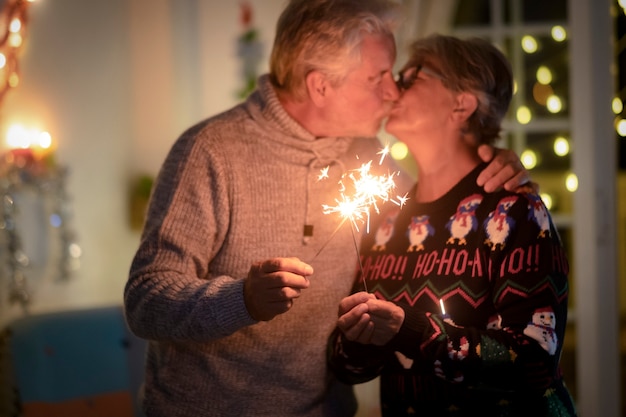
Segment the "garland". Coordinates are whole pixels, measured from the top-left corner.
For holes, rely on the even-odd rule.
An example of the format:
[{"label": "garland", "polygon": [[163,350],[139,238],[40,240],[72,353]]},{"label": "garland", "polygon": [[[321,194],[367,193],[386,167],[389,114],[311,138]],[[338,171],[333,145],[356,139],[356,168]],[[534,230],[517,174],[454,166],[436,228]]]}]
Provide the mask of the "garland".
[{"label": "garland", "polygon": [[9,0],[0,11],[0,104],[8,91],[19,84],[19,55],[22,49],[26,35],[26,29],[28,21],[27,16],[27,11],[29,6],[32,1],[22,0]]},{"label": "garland", "polygon": [[[42,202],[49,227],[59,236],[61,246],[56,273],[57,281],[65,280],[70,277],[72,271],[78,268],[81,249],[75,242],[74,234],[67,224],[71,212],[68,195],[66,191],[67,170],[57,165],[50,151],[43,154],[41,146],[31,143],[20,143],[19,146],[0,155],[0,279],[0,294],[8,289],[8,301],[12,304],[20,304],[25,311],[32,300],[31,290],[27,276],[31,262],[22,242],[22,223],[20,223],[20,197],[32,191]],[[32,0],[0,0],[0,103],[10,89],[19,86],[19,71],[18,58],[25,41],[27,22],[27,12]]]},{"label": "garland", "polygon": [[55,230],[60,243],[60,251],[57,262],[56,281],[65,281],[70,277],[72,272],[78,268],[80,263],[81,249],[76,242],[75,234],[69,226],[71,211],[69,196],[66,191],[67,170],[43,159],[37,159],[27,150],[18,149],[7,152],[0,161],[0,251],[3,255],[4,270],[0,276],[8,277],[8,299],[11,304],[19,304],[26,310],[32,298],[27,272],[30,265],[30,259],[23,246],[21,229],[19,196],[33,191],[44,203],[46,217],[51,230]]}]

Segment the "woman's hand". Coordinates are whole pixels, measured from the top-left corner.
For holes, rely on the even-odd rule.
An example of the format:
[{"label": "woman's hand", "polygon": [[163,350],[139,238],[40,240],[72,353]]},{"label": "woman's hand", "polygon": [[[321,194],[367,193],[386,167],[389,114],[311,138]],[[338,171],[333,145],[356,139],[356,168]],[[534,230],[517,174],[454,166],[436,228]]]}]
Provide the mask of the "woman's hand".
[{"label": "woman's hand", "polygon": [[382,346],[386,344],[398,333],[405,317],[404,310],[393,303],[386,301],[376,299],[372,294],[361,292],[344,298],[340,304],[337,326],[344,334],[348,340],[354,341],[365,344],[373,344],[378,346]]}]

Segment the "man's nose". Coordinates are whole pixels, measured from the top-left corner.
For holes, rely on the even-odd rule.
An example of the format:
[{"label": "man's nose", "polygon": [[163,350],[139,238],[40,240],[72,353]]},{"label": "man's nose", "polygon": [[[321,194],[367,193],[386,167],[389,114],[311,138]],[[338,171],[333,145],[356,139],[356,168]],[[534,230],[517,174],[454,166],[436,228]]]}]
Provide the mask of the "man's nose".
[{"label": "man's nose", "polygon": [[385,100],[394,102],[398,100],[400,96],[400,92],[392,74],[388,73],[389,74],[385,74],[384,81],[384,98]]}]

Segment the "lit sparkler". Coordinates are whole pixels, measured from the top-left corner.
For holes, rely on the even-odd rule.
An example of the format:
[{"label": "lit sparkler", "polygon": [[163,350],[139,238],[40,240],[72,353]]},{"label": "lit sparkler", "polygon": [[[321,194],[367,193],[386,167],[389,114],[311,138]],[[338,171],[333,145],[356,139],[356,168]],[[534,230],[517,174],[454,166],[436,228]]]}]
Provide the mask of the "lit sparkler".
[{"label": "lit sparkler", "polygon": [[318,177],[318,181],[329,177],[328,176],[329,167],[327,166],[320,171],[320,175]]},{"label": "lit sparkler", "polygon": [[[331,235],[329,239],[319,250],[315,256],[316,258],[341,227],[346,220],[351,220],[353,239],[358,257],[362,275],[363,271],[360,259],[359,250],[354,231],[359,231],[358,222],[366,223],[366,232],[369,233],[369,223],[371,209],[379,213],[379,204],[390,201],[401,207],[405,204],[408,199],[407,195],[393,197],[389,195],[395,188],[394,178],[400,172],[394,172],[390,174],[377,176],[370,173],[372,161],[368,161],[359,168],[345,173],[339,182],[341,198],[335,200],[336,205],[322,205],[324,214],[338,213],[342,217],[342,221]],[[381,155],[379,166],[383,161],[388,152],[390,147],[386,147],[377,154]],[[318,180],[328,178],[328,166],[321,171]]]},{"label": "lit sparkler", "polygon": [[[394,177],[399,173],[395,172],[388,175],[375,176],[370,173],[372,161],[364,164],[359,168],[344,175],[340,182],[340,186],[341,198],[334,201],[338,204],[334,206],[328,205],[323,205],[323,214],[338,213],[345,219],[349,219],[358,232],[358,221],[366,222],[367,226],[366,232],[369,232],[369,226],[370,212],[372,208],[379,214],[379,201],[382,202],[390,201],[402,207],[407,200],[407,196],[398,196],[394,198],[390,197],[390,193],[395,187]],[[355,192],[351,195],[345,195],[348,188],[345,183],[346,178],[351,181],[352,188]]]},{"label": "lit sparkler", "polygon": [[383,161],[387,154],[388,155],[390,151],[388,144],[382,150],[377,153],[377,154],[381,155],[381,159],[380,160],[379,165],[382,164]]},{"label": "lit sparkler", "polygon": [[449,324],[454,325],[456,326],[454,322],[448,313],[447,314],[444,305],[443,299],[439,299],[439,302],[441,310],[443,321]]}]

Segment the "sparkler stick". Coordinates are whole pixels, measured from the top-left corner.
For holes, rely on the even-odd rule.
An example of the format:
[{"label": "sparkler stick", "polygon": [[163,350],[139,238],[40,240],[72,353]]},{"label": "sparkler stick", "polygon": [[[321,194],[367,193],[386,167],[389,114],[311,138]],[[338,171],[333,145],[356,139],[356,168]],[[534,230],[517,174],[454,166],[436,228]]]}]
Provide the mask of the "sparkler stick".
[{"label": "sparkler stick", "polygon": [[364,288],[365,292],[369,292],[367,286],[364,274],[363,266],[361,261],[359,248],[357,243],[356,238],[353,227],[351,227],[352,235],[355,248],[357,254],[357,258],[359,263],[360,270]]},{"label": "sparkler stick", "polygon": [[328,240],[322,245],[316,254],[311,261],[315,260],[317,257],[328,244],[339,230],[343,224],[344,224],[347,219],[345,216],[330,236]]},{"label": "sparkler stick", "polygon": [[[364,164],[358,169],[351,171],[343,176],[340,182],[341,192],[341,199],[336,199],[337,205],[333,206],[329,205],[323,205],[323,214],[338,213],[343,217],[349,219],[358,232],[359,230],[357,221],[362,221],[367,223],[367,232],[369,232],[369,226],[370,210],[373,208],[377,213],[379,212],[378,201],[384,202],[391,201],[400,206],[404,204],[406,200],[406,196],[394,199],[389,196],[390,192],[395,188],[394,178],[397,172],[387,175],[375,176],[369,173],[371,167],[372,161]],[[351,197],[345,194],[347,188],[345,184],[346,178],[351,180],[354,193]]]},{"label": "sparkler stick", "polygon": [[446,316],[445,306],[444,308],[443,300],[441,299],[439,299],[439,301],[441,309],[442,315]]}]

